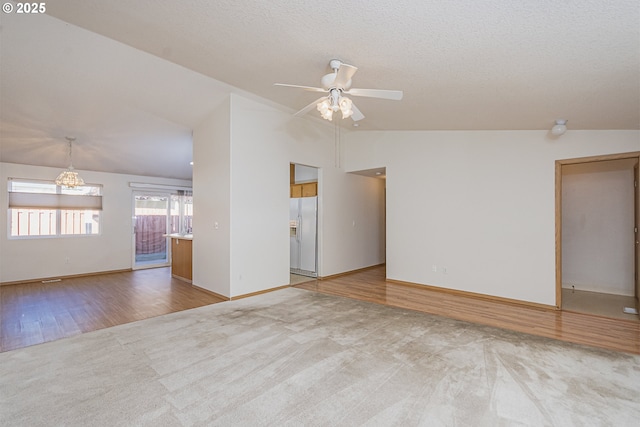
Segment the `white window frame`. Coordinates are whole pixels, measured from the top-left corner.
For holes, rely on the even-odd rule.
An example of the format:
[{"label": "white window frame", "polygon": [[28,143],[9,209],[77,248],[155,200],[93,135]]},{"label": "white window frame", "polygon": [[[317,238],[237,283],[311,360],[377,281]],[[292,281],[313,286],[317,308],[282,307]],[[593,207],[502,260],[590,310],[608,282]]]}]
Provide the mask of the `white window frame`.
[{"label": "white window frame", "polygon": [[[99,209],[85,209],[88,211],[98,211],[98,233],[70,233],[62,234],[62,215],[66,211],[80,210],[74,200],[75,195],[63,193],[63,188],[52,181],[31,179],[15,178],[9,178],[7,186],[8,195],[7,212],[7,235],[8,239],[16,239],[20,240],[27,239],[73,238],[95,237],[101,236],[103,231],[102,216],[102,198],[103,186],[100,184],[94,184],[88,183],[81,187],[92,187],[98,189],[99,196],[88,196],[99,198]],[[13,218],[12,211],[21,207],[10,207],[9,201],[13,187],[14,182],[21,183],[46,184],[55,186],[57,193],[30,193],[33,194],[45,194],[59,197],[55,198],[62,206],[51,208],[44,207],[22,208],[37,211],[55,211],[55,234],[17,235],[13,235],[12,222]],[[70,207],[64,208],[65,203]],[[14,193],[22,193],[18,191]]]}]

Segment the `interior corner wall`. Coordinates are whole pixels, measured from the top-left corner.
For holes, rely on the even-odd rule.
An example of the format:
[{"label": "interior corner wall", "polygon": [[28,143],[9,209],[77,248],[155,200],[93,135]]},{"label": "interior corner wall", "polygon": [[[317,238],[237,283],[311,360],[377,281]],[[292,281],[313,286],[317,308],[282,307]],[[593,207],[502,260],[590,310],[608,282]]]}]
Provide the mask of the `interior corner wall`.
[{"label": "interior corner wall", "polygon": [[562,168],[562,268],[563,287],[579,290],[631,296],[635,296],[634,283],[634,236],[633,232],[634,220],[634,180],[633,165],[637,160],[623,160],[565,165]]},{"label": "interior corner wall", "polygon": [[231,265],[231,253],[230,249],[232,220],[231,215],[231,123],[230,99],[219,106],[201,123],[193,131],[193,192],[194,202],[193,227],[194,231],[192,263],[193,277],[192,284],[226,297],[231,297],[230,277]]},{"label": "interior corner wall", "polygon": [[[335,167],[335,130],[334,125],[310,118],[294,118],[290,112],[262,102],[232,93],[231,100],[231,256],[230,289],[232,297],[248,294],[289,284],[289,202],[290,162],[319,168],[319,225],[318,246],[319,272],[344,272],[346,267],[363,268],[373,261],[360,259],[358,255],[346,252],[344,248],[356,248],[355,252],[372,252],[378,249],[368,247],[370,238],[358,242],[359,234],[336,237],[337,232],[322,221],[335,222],[333,216],[338,215],[348,218],[361,218],[362,208],[353,203],[335,209],[334,203],[346,197],[355,186],[368,187],[362,181]],[[344,267],[330,254],[339,254],[346,258],[357,257]],[[364,219],[358,223],[363,229],[368,222]]]},{"label": "interior corner wall", "polygon": [[191,186],[191,181],[174,179],[78,170],[86,183],[103,185],[103,207],[100,225],[101,231],[99,235],[34,238],[9,238],[7,186],[8,178],[17,178],[52,181],[59,173],[61,169],[10,163],[0,163],[0,180],[5,186],[0,193],[0,228],[0,283],[24,281],[109,271],[131,269],[133,260],[133,246],[132,199],[133,189],[129,186],[129,182],[183,186]]},{"label": "interior corner wall", "polygon": [[[322,227],[325,231],[323,245],[333,250],[323,252],[323,264],[319,275],[324,277],[384,263],[385,259],[384,200],[384,180],[352,174],[344,174],[340,169],[323,170],[322,181],[324,186],[322,190],[323,202],[323,220]],[[332,190],[339,187],[340,191]]]},{"label": "interior corner wall", "polygon": [[231,110],[232,137],[231,152],[231,213],[232,217],[231,262],[231,296],[244,295],[289,284],[289,187],[291,162],[320,167],[326,166],[333,153],[332,128],[312,120],[295,118],[287,111],[282,111],[273,106],[237,95],[232,95]]},{"label": "interior corner wall", "polygon": [[556,302],[555,263],[555,160],[640,151],[640,131],[569,131],[560,138],[553,138],[545,131],[354,131],[345,135],[344,162],[347,172],[386,166],[387,277],[392,279],[554,306]]}]

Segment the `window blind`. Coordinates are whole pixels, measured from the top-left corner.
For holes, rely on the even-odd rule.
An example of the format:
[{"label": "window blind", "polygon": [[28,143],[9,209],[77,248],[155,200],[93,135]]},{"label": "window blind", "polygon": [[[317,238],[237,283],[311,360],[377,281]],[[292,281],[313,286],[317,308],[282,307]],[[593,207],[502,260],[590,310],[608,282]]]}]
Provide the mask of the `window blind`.
[{"label": "window blind", "polygon": [[81,195],[59,194],[33,193],[19,192],[9,192],[9,208],[37,209],[86,210],[102,210],[102,196],[96,195]]}]

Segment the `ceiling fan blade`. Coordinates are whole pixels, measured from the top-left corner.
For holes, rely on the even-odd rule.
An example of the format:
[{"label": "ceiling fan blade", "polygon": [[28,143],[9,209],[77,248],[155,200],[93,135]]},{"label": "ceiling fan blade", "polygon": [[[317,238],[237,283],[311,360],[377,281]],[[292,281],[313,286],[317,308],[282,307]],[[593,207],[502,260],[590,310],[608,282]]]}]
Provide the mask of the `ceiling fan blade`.
[{"label": "ceiling fan blade", "polygon": [[328,91],[322,88],[313,87],[297,85],[274,83],[275,86],[279,86],[296,88],[300,88],[307,91],[318,92],[328,92]]},{"label": "ceiling fan blade", "polygon": [[324,96],[320,98],[319,98],[308,105],[306,106],[302,109],[294,114],[294,117],[300,117],[304,115],[317,106],[318,103],[327,98]]},{"label": "ceiling fan blade", "polygon": [[367,89],[351,89],[344,93],[355,96],[366,97],[379,98],[391,100],[401,100],[403,97],[403,91],[393,90]]},{"label": "ceiling fan blade", "polygon": [[336,77],[334,81],[334,86],[340,88],[344,88],[351,79],[355,73],[358,69],[357,67],[346,64],[341,64],[338,70]]},{"label": "ceiling fan blade", "polygon": [[351,119],[355,122],[364,119],[365,117],[361,111],[352,103],[351,108],[353,112],[353,114],[351,115]]}]

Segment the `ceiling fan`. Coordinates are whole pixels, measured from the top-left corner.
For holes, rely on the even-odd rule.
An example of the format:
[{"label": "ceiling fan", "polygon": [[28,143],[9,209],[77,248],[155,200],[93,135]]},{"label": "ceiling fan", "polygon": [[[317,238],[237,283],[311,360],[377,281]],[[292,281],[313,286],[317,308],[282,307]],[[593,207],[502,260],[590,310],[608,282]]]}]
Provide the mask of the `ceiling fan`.
[{"label": "ceiling fan", "polygon": [[340,110],[343,118],[351,117],[353,121],[358,121],[364,119],[364,115],[346,95],[377,98],[392,100],[401,100],[404,92],[396,90],[364,89],[351,88],[352,78],[357,70],[357,67],[343,63],[339,60],[335,59],[330,61],[329,65],[333,72],[323,76],[321,80],[321,87],[315,87],[296,85],[277,83],[274,85],[287,87],[300,88],[307,91],[328,93],[322,96],[293,115],[298,117],[307,113],[315,107],[321,114],[324,119],[331,121],[334,113]]}]

